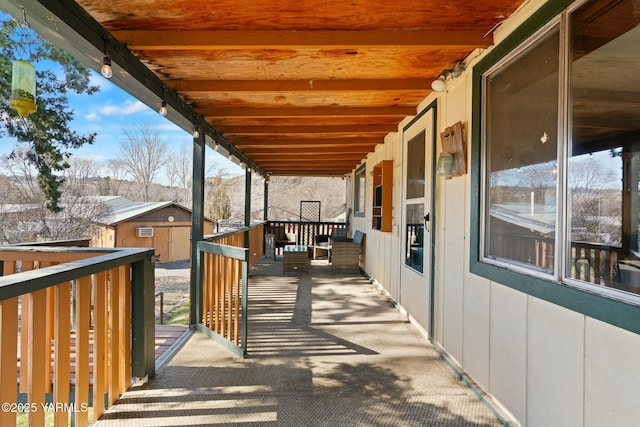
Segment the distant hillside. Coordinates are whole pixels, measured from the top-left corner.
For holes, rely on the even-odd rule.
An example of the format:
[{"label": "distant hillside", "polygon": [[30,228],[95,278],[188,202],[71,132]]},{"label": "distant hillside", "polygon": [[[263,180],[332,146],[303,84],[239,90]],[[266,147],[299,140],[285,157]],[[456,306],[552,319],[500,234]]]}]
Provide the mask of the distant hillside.
[{"label": "distant hillside", "polygon": [[[346,204],[346,181],[339,178],[301,177],[271,177],[269,185],[269,214],[268,219],[273,220],[293,219],[297,221],[299,217],[301,201],[321,201],[321,219],[326,219]],[[229,186],[231,205],[231,219],[244,219],[244,204],[245,180],[244,176],[229,179]],[[258,178],[252,180],[252,219],[263,219],[264,189],[264,181]]]}]

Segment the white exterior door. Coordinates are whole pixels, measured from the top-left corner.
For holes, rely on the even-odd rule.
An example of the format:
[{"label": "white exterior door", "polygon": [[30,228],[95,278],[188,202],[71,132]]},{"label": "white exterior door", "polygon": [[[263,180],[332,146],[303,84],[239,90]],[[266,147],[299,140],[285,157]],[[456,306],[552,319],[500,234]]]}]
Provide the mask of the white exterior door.
[{"label": "white exterior door", "polygon": [[431,211],[432,199],[432,168],[435,114],[433,109],[429,109],[426,113],[406,127],[403,133],[403,155],[402,210],[400,262],[401,266],[400,277],[400,303],[425,331],[429,331],[431,283],[431,232],[432,228],[431,221],[433,215]]}]

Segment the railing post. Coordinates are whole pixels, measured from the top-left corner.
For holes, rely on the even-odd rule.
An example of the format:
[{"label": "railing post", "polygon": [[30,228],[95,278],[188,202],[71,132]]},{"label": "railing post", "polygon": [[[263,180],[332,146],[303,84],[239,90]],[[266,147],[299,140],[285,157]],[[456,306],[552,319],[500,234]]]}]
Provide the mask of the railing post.
[{"label": "railing post", "polygon": [[142,261],[138,261],[132,264],[131,299],[131,314],[132,346],[131,350],[132,368],[132,376],[139,379],[152,378],[155,374],[155,277],[153,265],[151,259],[152,255],[151,253]]},{"label": "railing post", "polygon": [[190,286],[190,325],[195,325],[201,321],[202,317],[202,305],[203,286],[201,282],[202,274],[202,265],[196,262],[198,255],[197,243],[203,239],[204,231],[204,171],[205,155],[204,132],[201,132],[199,137],[193,139],[193,161],[192,198],[192,219],[191,242],[191,263]]}]

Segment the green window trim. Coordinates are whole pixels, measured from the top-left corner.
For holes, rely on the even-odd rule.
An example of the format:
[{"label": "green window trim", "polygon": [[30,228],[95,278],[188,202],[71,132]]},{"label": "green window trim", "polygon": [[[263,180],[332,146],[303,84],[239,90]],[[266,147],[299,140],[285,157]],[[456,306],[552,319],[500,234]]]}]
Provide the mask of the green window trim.
[{"label": "green window trim", "polygon": [[470,272],[513,289],[634,333],[640,334],[640,298],[613,293],[609,294],[553,280],[547,280],[530,275],[520,273],[510,269],[480,261],[480,234],[482,229],[481,198],[483,189],[481,175],[482,153],[482,76],[496,63],[517,48],[531,36],[573,3],[571,0],[563,0],[555,2],[547,2],[537,11],[482,59],[473,69],[472,96],[472,123],[470,221]]}]

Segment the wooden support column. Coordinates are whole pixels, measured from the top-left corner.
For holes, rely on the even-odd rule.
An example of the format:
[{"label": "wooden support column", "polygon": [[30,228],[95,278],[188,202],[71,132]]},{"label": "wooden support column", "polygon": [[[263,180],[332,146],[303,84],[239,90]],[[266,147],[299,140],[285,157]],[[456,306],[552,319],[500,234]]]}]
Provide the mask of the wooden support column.
[{"label": "wooden support column", "polygon": [[[248,227],[251,225],[251,169],[247,168],[245,172],[245,226]],[[249,230],[246,230],[244,237],[244,247],[249,248],[250,239],[249,236]]]},{"label": "wooden support column", "polygon": [[251,226],[251,178],[252,176],[251,171],[248,167],[245,172],[245,226]]},{"label": "wooden support column", "polygon": [[263,212],[263,217],[264,221],[268,221],[268,203],[269,199],[268,195],[269,183],[268,177],[264,182],[264,202],[263,207],[264,205]]},{"label": "wooden support column", "polygon": [[193,139],[193,164],[192,197],[192,222],[191,245],[191,264],[190,287],[190,325],[198,324],[201,320],[202,314],[202,290],[203,286],[201,282],[203,265],[198,262],[198,256],[197,243],[203,239],[204,232],[203,228],[204,218],[204,173],[205,153],[204,134],[202,131],[199,137]]}]

